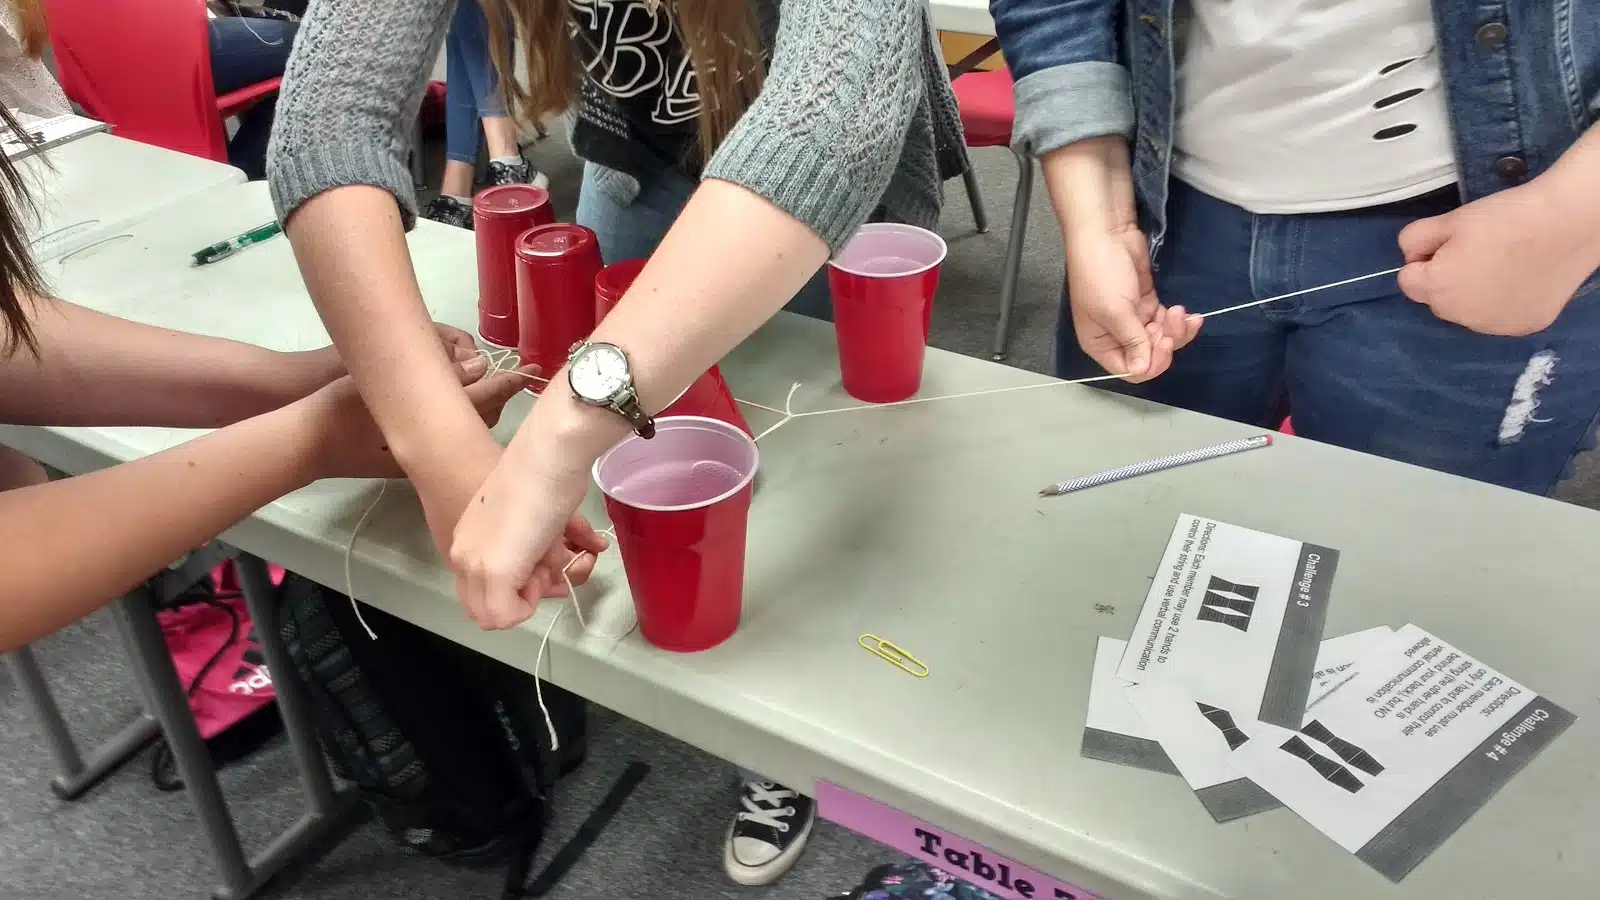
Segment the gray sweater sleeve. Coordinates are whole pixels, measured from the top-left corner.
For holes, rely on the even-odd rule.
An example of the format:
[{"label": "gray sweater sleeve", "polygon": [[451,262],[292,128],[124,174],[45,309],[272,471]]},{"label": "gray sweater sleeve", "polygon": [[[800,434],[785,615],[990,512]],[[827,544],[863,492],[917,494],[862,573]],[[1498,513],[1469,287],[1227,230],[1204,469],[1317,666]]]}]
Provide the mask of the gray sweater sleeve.
[{"label": "gray sweater sleeve", "polygon": [[909,127],[926,91],[922,76],[925,0],[782,0],[779,31],[763,90],[708,163],[704,176],[736,183],[765,198],[814,229],[836,251],[877,207],[899,161]]},{"label": "gray sweater sleeve", "polygon": [[280,220],[285,220],[306,200],[332,188],[358,184],[377,186],[394,193],[408,230],[417,217],[414,187],[407,161],[422,96],[454,9],[454,0],[323,0],[313,3],[299,30],[285,74],[276,113],[267,166],[272,197]]}]

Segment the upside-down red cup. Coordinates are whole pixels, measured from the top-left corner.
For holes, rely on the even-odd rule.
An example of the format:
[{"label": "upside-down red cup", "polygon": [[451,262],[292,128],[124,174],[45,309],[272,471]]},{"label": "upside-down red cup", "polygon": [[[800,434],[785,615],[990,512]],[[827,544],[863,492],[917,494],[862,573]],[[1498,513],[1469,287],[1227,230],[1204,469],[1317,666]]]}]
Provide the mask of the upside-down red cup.
[{"label": "upside-down red cup", "polygon": [[[753,435],[753,431],[739,409],[718,367],[713,366],[662,412],[659,417],[678,416],[699,416],[718,419],[734,425],[747,434]],[[608,266],[597,275],[595,286],[596,325],[615,307],[645,266],[645,260],[629,260]]]},{"label": "upside-down red cup", "polygon": [[615,263],[604,268],[597,274],[594,287],[595,318],[597,324],[614,308],[642,271],[647,261],[643,259],[634,259]]},{"label": "upside-down red cup", "polygon": [[[523,233],[516,241],[516,275],[519,323],[518,351],[522,365],[537,365],[543,378],[549,379],[563,366],[573,345],[589,336],[595,325],[594,283],[603,265],[595,232],[581,225],[559,223],[538,226]],[[534,381],[529,389],[539,394],[545,382]]]},{"label": "upside-down red cup", "polygon": [[692,652],[713,648],[735,632],[741,613],[748,515],[759,454],[753,438],[725,421],[698,417],[668,417],[657,420],[654,438],[629,437],[598,458],[592,474],[605,498],[644,638],[662,650]]},{"label": "upside-down red cup", "polygon": [[865,224],[831,262],[828,269],[843,386],[850,395],[866,402],[893,402],[912,397],[920,387],[933,301],[947,249],[944,239],[927,230],[901,223]]},{"label": "upside-down red cup", "polygon": [[486,343],[503,348],[516,348],[519,341],[515,242],[522,233],[535,226],[554,222],[554,213],[547,190],[532,185],[514,184],[489,188],[477,194],[473,202],[474,224],[479,285],[479,335]]}]

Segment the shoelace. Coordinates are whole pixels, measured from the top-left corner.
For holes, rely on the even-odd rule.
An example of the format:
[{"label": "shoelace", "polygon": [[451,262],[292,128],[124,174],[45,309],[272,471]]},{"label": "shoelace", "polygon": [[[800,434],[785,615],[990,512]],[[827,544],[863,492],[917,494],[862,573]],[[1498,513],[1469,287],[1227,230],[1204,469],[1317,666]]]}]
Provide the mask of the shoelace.
[{"label": "shoelace", "polygon": [[[780,832],[788,832],[789,826],[785,819],[794,815],[795,809],[791,806],[778,806],[781,802],[798,796],[795,792],[770,783],[753,783],[746,784],[747,794],[740,799],[746,810],[737,814],[740,820],[761,824]],[[762,809],[761,804],[771,808]]]}]

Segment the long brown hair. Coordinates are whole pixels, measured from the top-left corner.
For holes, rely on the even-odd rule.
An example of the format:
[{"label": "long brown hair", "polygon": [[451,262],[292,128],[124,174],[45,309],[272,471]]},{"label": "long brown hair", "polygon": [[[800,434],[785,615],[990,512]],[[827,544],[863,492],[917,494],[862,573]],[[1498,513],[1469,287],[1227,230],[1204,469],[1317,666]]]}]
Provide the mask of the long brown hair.
[{"label": "long brown hair", "polygon": [[[676,19],[683,44],[694,68],[701,104],[698,125],[700,154],[707,160],[759,93],[764,75],[760,43],[749,0],[660,0]],[[567,112],[575,103],[581,71],[570,45],[568,0],[477,0],[485,11],[491,50],[511,114],[525,121],[535,121],[546,116]],[[525,51],[524,79],[515,79],[507,27]]]},{"label": "long brown hair", "polygon": [[[33,209],[25,180],[8,156],[0,153],[0,327],[4,332],[0,347],[0,358],[8,358],[21,347],[36,356],[38,349],[30,318],[35,298],[47,295],[43,280],[34,262],[21,213],[29,212]],[[31,140],[6,107],[0,105],[0,123],[25,142]]]},{"label": "long brown hair", "polygon": [[49,40],[48,27],[41,0],[7,0],[12,8],[19,29],[18,38],[27,57],[34,59],[40,59]]}]

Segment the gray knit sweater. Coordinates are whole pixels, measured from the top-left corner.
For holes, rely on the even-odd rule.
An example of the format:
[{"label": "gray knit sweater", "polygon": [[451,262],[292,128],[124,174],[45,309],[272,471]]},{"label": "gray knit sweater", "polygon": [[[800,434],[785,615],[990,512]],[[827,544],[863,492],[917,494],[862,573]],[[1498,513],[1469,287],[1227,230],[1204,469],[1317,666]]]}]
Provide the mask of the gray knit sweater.
[{"label": "gray knit sweater", "polygon": [[[966,166],[958,115],[925,0],[753,0],[772,57],[762,92],[704,168],[704,176],[740,184],[807,223],[835,250],[880,206],[892,218],[931,228],[938,221],[942,180],[960,174]],[[407,158],[422,94],[454,10],[454,0],[324,0],[313,5],[298,34],[278,105],[267,173],[278,215],[285,219],[304,201],[331,188],[360,183],[386,188],[396,196],[408,228],[417,211]],[[627,203],[638,184],[618,172],[601,181]]]}]

